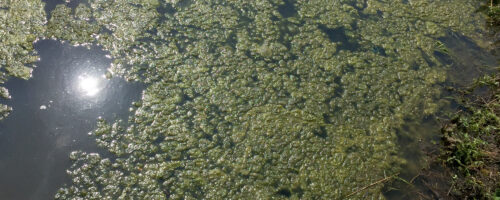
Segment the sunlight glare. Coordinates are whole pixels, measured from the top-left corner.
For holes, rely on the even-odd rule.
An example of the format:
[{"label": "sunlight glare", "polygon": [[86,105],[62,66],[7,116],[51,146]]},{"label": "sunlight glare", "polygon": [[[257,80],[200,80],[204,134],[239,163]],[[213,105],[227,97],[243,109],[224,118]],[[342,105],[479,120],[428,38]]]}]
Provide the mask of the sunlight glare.
[{"label": "sunlight glare", "polygon": [[94,77],[88,76],[80,76],[79,79],[79,87],[82,92],[86,95],[89,96],[93,96],[100,92],[99,84],[100,84],[99,80]]}]

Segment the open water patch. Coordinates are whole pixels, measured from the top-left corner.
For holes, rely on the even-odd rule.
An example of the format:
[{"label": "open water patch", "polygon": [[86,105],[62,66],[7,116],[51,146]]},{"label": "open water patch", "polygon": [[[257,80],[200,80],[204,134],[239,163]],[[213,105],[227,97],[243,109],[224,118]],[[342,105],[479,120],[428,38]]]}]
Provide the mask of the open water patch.
[{"label": "open water patch", "polygon": [[70,0],[72,1],[66,0],[41,0],[46,3],[44,9],[47,15],[47,19],[50,19],[51,17],[51,12],[55,9],[57,5],[63,4],[73,9],[77,7],[81,2],[86,2],[86,0]]},{"label": "open water patch", "polygon": [[[329,28],[323,25],[319,25],[318,28],[326,34],[327,34],[328,38],[331,42],[336,42],[340,44],[339,47],[340,50],[345,50],[354,51],[358,49],[360,45],[353,41],[353,39],[349,37],[346,33],[346,29],[344,27],[334,28]],[[384,53],[385,55],[385,50]]]},{"label": "open water patch", "polygon": [[278,7],[278,12],[285,18],[291,17],[297,14],[297,10],[295,6],[294,5],[294,1],[296,0],[284,0],[284,4]]}]

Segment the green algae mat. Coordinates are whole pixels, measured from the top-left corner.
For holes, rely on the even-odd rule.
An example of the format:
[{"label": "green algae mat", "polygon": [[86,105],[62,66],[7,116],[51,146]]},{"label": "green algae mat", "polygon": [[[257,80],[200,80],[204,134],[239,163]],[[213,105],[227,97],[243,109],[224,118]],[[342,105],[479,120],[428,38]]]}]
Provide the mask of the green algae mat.
[{"label": "green algae mat", "polygon": [[[112,122],[98,119],[98,129],[91,133],[97,143],[114,155],[109,158],[95,153],[76,151],[69,156],[75,163],[68,172],[73,181],[59,190],[55,199],[364,199],[384,199],[380,184],[365,188],[371,184],[398,173],[405,162],[399,153],[396,131],[406,120],[418,119],[436,112],[441,106],[438,100],[448,67],[435,54],[446,47],[438,40],[450,32],[476,39],[482,31],[480,14],[476,13],[477,4],[468,0],[209,0],[202,1],[190,0],[89,0],[73,8],[61,3],[48,16],[40,0],[1,0],[0,8],[0,85],[13,77],[28,79],[38,58],[32,44],[40,39],[55,39],[85,46],[98,45],[108,52],[114,60],[107,75],[147,84],[140,101],[131,105],[129,120]],[[7,117],[12,108],[0,104],[0,119]],[[0,86],[0,97],[9,98],[8,90]]]}]

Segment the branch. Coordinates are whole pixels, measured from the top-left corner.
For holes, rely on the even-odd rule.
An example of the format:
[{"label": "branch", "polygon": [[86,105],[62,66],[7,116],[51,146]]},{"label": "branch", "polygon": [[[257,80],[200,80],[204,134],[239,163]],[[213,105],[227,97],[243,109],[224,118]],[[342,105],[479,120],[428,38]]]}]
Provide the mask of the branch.
[{"label": "branch", "polygon": [[343,198],[347,198],[352,196],[367,189],[376,185],[387,181],[393,178],[398,175],[398,173],[391,176],[387,177],[386,177],[370,184],[370,185],[365,186],[361,188],[354,192],[353,192]]}]

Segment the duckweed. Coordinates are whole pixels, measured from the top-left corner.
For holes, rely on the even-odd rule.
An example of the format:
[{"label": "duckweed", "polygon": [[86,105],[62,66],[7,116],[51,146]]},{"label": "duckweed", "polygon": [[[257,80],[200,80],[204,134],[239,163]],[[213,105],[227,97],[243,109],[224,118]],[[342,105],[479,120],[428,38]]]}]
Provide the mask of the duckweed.
[{"label": "duckweed", "polygon": [[[479,17],[474,12],[475,4],[466,0],[397,0],[287,1],[280,0],[230,1],[151,0],[129,1],[90,0],[85,4],[80,4],[74,11],[64,5],[57,6],[48,22],[46,36],[84,45],[96,44],[108,51],[114,60],[109,73],[148,84],[140,101],[133,104],[130,110],[133,114],[128,121],[108,122],[99,118],[97,129],[92,132],[98,144],[114,154],[116,158],[105,158],[96,153],[74,152],[69,156],[75,163],[68,172],[73,183],[60,189],[55,199],[338,199],[380,179],[398,172],[400,164],[405,162],[398,154],[395,130],[407,119],[417,118],[434,113],[439,106],[433,101],[440,95],[439,84],[445,81],[447,68],[433,54],[439,47],[438,39],[451,31],[474,37]],[[350,197],[360,199],[384,199],[378,185]]]}]

